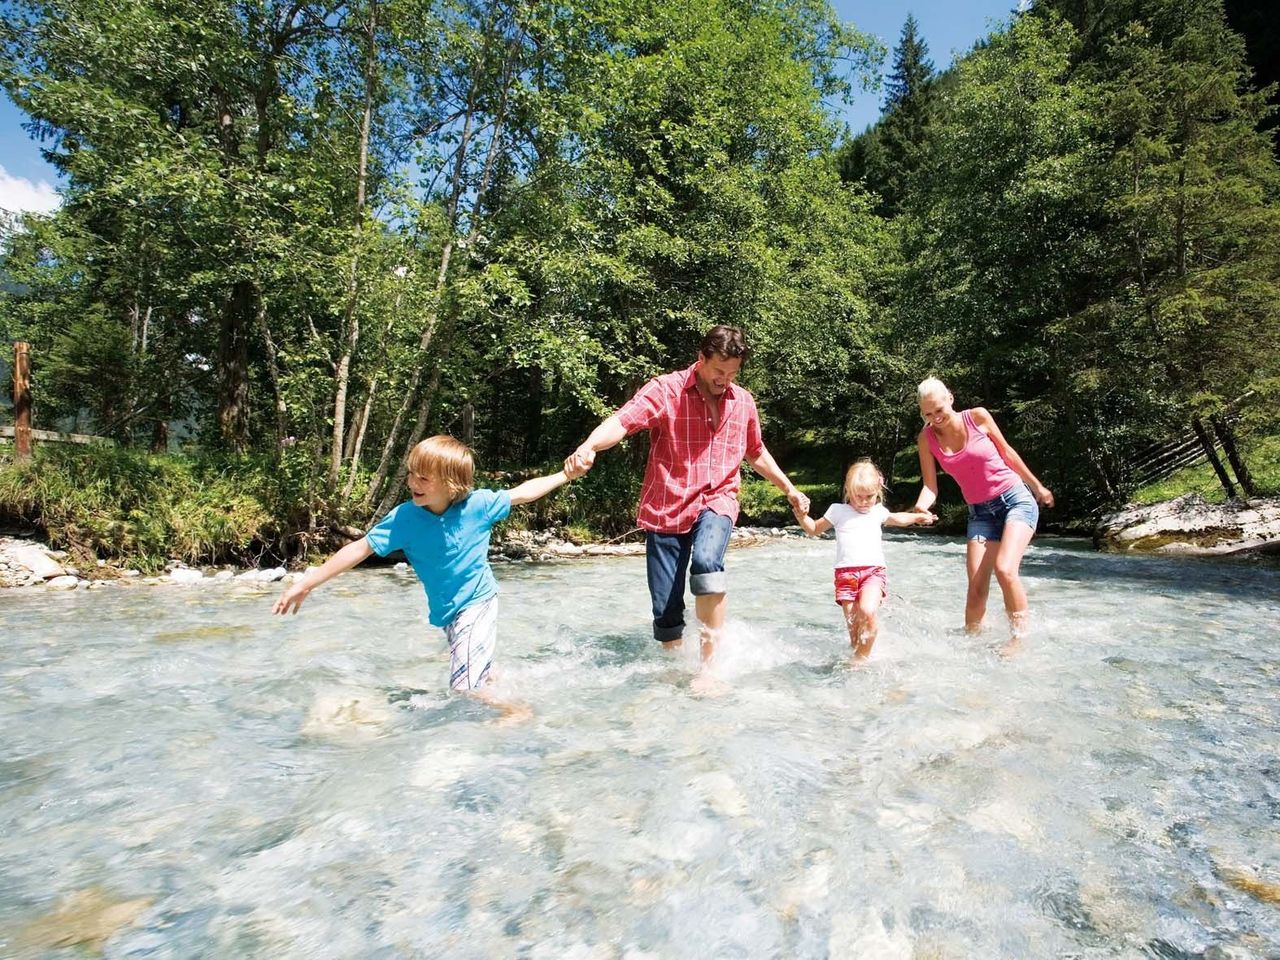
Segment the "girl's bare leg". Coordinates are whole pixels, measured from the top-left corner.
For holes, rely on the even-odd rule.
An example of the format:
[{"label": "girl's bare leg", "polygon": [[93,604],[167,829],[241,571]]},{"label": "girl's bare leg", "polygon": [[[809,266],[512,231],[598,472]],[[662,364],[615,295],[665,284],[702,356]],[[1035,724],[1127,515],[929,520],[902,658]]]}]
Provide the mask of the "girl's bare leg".
[{"label": "girl's bare leg", "polygon": [[1026,632],[1029,614],[1026,593],[1020,579],[1020,564],[1034,533],[1033,528],[1023,523],[1016,521],[1006,524],[997,554],[995,574],[1003,594],[1005,608],[1010,627],[1010,639],[1001,652],[1007,656],[1016,650]]},{"label": "girl's bare leg", "polygon": [[854,655],[861,660],[869,656],[878,634],[877,612],[882,600],[882,592],[879,584],[865,584],[859,594],[857,605],[857,641],[854,647]]}]

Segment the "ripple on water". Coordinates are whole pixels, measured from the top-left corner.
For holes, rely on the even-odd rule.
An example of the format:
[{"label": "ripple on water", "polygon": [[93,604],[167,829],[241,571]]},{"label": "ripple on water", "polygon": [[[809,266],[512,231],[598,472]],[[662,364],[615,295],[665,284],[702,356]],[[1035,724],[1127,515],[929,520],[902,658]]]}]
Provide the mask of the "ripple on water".
[{"label": "ripple on water", "polygon": [[546,957],[1245,957],[1280,955],[1280,767],[1274,624],[1280,620],[1280,571],[1102,555],[1047,539],[1031,552],[1025,577],[1037,613],[1033,636],[1012,659],[1001,659],[998,623],[976,639],[957,628],[964,582],[962,542],[898,535],[887,541],[892,591],[871,662],[850,664],[847,633],[830,595],[830,543],[786,541],[731,554],[731,616],[715,673],[729,690],[708,701],[689,695],[698,655],[692,625],[684,649],[666,652],[650,639],[642,558],[501,568],[500,690],[533,709],[523,724],[499,726],[490,708],[447,694],[444,641],[426,625],[419,585],[388,570],[355,571],[312,597],[299,618],[271,619],[271,592],[107,591],[13,601],[13,637],[1,648],[0,753],[0,952],[34,955],[59,947],[42,934],[77,913],[82,946],[111,956]]}]

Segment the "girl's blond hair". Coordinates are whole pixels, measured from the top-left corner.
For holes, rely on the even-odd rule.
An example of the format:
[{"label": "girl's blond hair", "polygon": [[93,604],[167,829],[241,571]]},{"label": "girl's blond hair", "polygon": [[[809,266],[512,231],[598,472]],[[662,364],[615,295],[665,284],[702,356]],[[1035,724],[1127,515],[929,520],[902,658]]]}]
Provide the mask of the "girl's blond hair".
[{"label": "girl's blond hair", "polygon": [[474,464],[472,451],[463,443],[448,435],[436,435],[420,441],[410,452],[407,458],[407,466],[410,471],[420,476],[440,480],[448,490],[451,504],[457,503],[468,495],[472,488],[474,476]]},{"label": "girl's blond hair", "polygon": [[879,503],[883,500],[884,478],[878,468],[868,459],[862,459],[850,466],[846,474],[844,486],[846,501],[852,502],[854,491],[874,491],[876,496],[875,502]]}]

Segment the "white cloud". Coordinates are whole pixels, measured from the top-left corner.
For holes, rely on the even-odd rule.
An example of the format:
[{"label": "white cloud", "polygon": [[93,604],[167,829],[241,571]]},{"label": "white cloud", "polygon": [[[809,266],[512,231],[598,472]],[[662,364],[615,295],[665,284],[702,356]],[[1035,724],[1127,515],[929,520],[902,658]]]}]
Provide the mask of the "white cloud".
[{"label": "white cloud", "polygon": [[61,199],[54,186],[43,180],[35,184],[24,178],[11,175],[0,165],[0,208],[12,213],[25,212],[52,212],[60,205]]}]

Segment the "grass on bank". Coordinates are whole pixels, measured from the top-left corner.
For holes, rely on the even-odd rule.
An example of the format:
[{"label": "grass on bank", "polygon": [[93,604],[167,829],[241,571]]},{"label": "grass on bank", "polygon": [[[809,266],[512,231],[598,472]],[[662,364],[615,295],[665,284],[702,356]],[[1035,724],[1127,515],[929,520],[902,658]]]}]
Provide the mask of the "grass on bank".
[{"label": "grass on bank", "polygon": [[[1175,472],[1168,477],[1137,489],[1130,498],[1130,503],[1141,506],[1151,505],[1191,493],[1197,493],[1210,503],[1226,503],[1227,495],[1210,464],[1205,462]],[[1251,437],[1242,442],[1240,452],[1261,496],[1280,496],[1280,434]]]},{"label": "grass on bank", "polygon": [[247,459],[150,453],[106,446],[68,447],[38,445],[33,458],[27,465],[0,459],[0,523],[43,529],[51,545],[69,551],[81,564],[100,558],[121,560],[149,572],[160,568],[171,558],[191,563],[253,562],[270,550],[298,515],[298,504],[288,494],[289,484],[268,464]]}]

